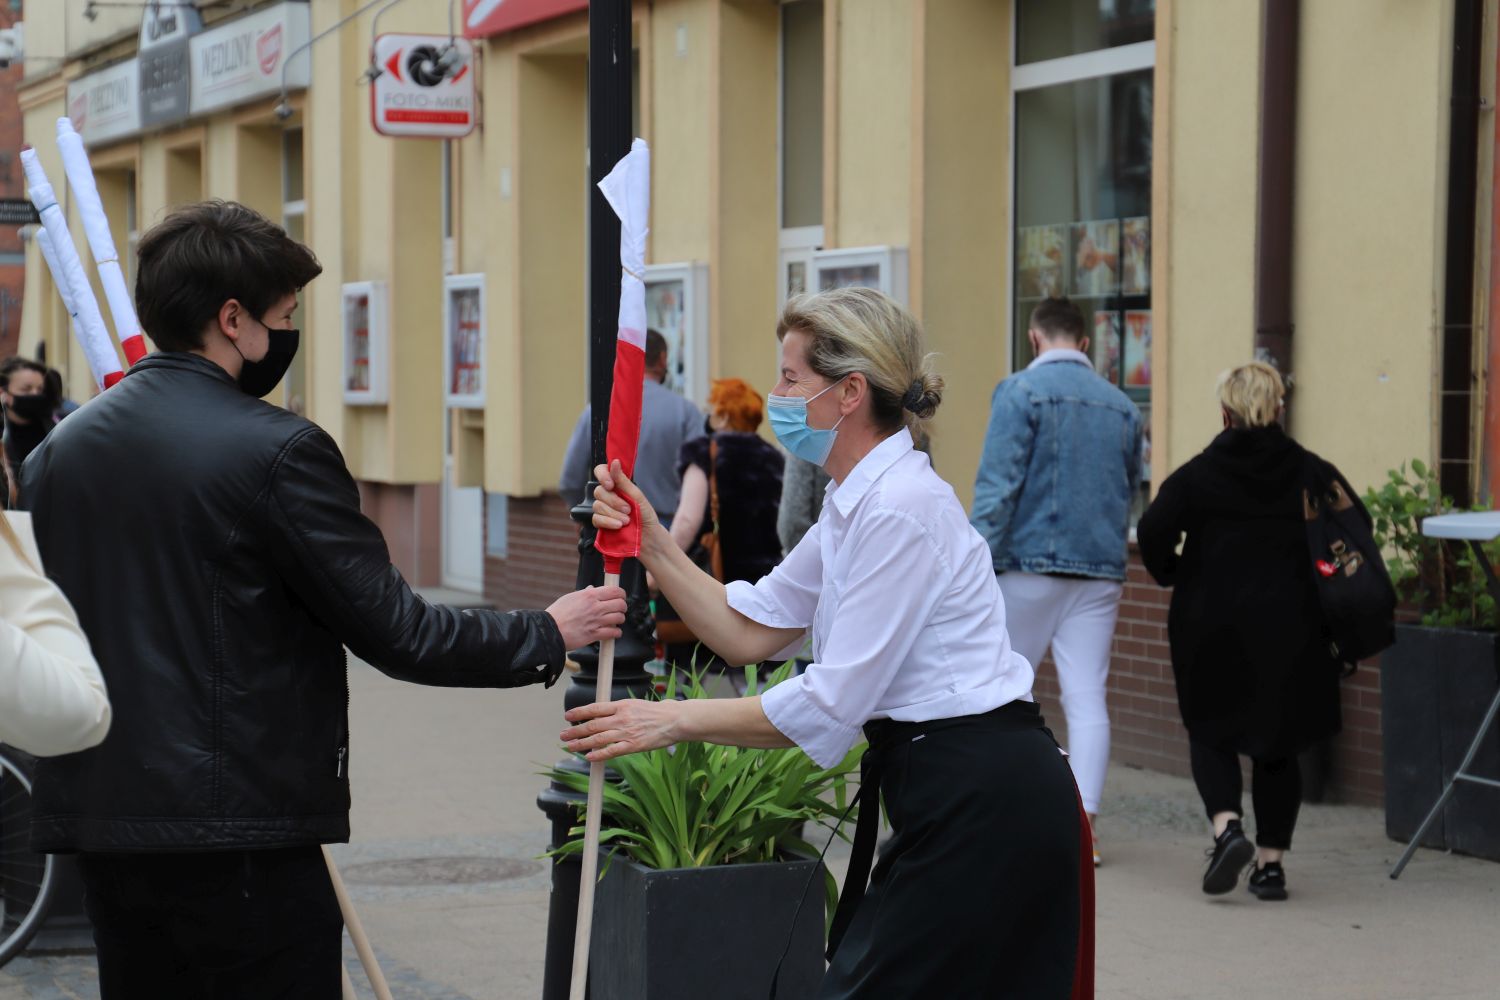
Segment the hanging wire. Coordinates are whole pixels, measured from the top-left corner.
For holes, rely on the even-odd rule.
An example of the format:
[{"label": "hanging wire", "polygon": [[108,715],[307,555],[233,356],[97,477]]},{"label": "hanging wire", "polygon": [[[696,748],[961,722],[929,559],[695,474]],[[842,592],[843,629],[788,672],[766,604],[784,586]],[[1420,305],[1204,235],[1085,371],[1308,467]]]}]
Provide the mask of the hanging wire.
[{"label": "hanging wire", "polygon": [[282,82],[279,102],[275,109],[275,113],[278,118],[284,120],[291,117],[293,111],[288,102],[288,90],[287,75],[291,62],[297,55],[310,48],[317,42],[340,29],[371,9],[385,3],[391,6],[404,0],[369,0],[367,2],[323,31],[315,35],[290,53],[283,64]]}]

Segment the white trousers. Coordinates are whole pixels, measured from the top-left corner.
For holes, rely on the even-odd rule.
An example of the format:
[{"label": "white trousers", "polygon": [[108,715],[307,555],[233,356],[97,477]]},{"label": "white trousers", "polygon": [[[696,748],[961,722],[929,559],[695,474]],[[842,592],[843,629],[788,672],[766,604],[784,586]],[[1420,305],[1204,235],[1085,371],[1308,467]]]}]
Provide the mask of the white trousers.
[{"label": "white trousers", "polygon": [[1112,641],[1123,585],[1114,581],[1057,577],[1011,571],[998,577],[1005,604],[1007,627],[1013,648],[1036,668],[1050,648],[1056,664],[1067,731],[1068,752],[1085,811],[1095,815],[1099,809],[1110,753],[1110,723],[1106,705],[1106,686]]}]

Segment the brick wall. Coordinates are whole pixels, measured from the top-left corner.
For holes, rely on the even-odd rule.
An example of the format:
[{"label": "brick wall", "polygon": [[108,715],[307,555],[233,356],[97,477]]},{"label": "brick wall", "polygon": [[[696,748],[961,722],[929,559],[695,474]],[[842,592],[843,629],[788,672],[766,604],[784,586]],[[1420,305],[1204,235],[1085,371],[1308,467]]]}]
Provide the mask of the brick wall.
[{"label": "brick wall", "polygon": [[487,503],[507,503],[507,557],[503,559],[486,555],[484,573],[484,597],[501,609],[544,608],[575,586],[578,558],[576,525],[569,519],[569,506],[557,493],[548,493],[536,498],[507,498],[496,495],[487,495]]},{"label": "brick wall", "polygon": [[[1166,634],[1166,614],[1171,592],[1155,586],[1135,555],[1130,565],[1114,642],[1108,690],[1113,762],[1184,776],[1189,774],[1187,737],[1178,710]],[[1326,799],[1378,806],[1382,800],[1382,775],[1379,673],[1376,664],[1366,663],[1342,683],[1343,731],[1332,743],[1327,756]],[[1036,695],[1060,739],[1066,740],[1055,670],[1049,658],[1038,671]]]}]

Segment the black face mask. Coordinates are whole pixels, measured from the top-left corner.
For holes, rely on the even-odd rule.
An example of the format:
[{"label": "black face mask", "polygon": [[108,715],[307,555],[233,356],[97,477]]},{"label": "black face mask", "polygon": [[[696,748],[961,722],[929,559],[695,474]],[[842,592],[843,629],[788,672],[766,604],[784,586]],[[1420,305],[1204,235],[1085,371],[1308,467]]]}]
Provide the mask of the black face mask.
[{"label": "black face mask", "polygon": [[16,417],[29,422],[44,419],[52,414],[55,408],[54,402],[48,394],[42,393],[30,395],[13,395],[9,407]]},{"label": "black face mask", "polygon": [[268,337],[268,347],[265,356],[259,361],[243,360],[238,382],[243,392],[257,398],[263,398],[276,388],[288,370],[299,346],[300,334],[299,330],[287,330],[267,327]]}]

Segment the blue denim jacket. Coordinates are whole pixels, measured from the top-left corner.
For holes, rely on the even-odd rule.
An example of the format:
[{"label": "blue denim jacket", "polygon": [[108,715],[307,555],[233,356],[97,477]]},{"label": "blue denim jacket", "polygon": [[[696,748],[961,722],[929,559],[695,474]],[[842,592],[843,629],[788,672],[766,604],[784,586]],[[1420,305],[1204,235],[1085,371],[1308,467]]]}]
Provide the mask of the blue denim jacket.
[{"label": "blue denim jacket", "polygon": [[975,486],[971,523],[989,544],[996,571],[1067,574],[1117,580],[1125,579],[1131,500],[1140,482],[1142,423],[1138,408],[1123,392],[1095,373],[1086,355],[1076,351],[1054,349],[999,384],[993,396],[992,412]]}]

